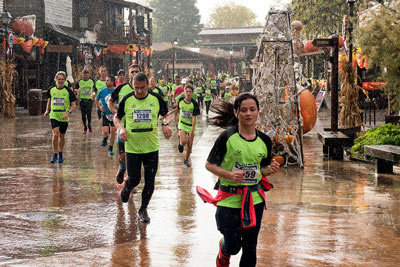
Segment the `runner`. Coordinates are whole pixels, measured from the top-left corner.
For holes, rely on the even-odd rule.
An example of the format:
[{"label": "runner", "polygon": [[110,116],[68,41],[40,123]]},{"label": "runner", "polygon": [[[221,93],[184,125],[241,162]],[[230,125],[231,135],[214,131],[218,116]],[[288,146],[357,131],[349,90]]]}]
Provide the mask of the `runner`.
[{"label": "runner", "polygon": [[48,91],[48,100],[45,113],[44,114],[45,117],[49,116],[51,124],[53,137],[52,138],[52,144],[54,153],[50,163],[55,164],[58,159],[59,164],[64,162],[63,155],[63,150],[65,142],[65,136],[68,126],[69,116],[76,107],[76,99],[75,95],[72,90],[65,86],[64,81],[65,83],[67,75],[64,71],[60,71],[55,75],[55,79],[58,85],[51,87]]},{"label": "runner", "polygon": [[182,153],[186,144],[187,144],[186,150],[186,154],[184,163],[188,168],[192,166],[189,162],[189,157],[191,153],[195,133],[197,126],[196,116],[200,114],[198,103],[192,97],[194,89],[191,85],[185,86],[184,96],[179,99],[178,102],[177,108],[169,112],[169,114],[176,113],[179,111],[179,117],[178,130],[179,128],[178,137],[178,149],[180,153]]},{"label": "runner", "polygon": [[[111,95],[107,104],[110,110],[113,114],[117,114],[117,107],[114,105],[126,95],[134,91],[133,88],[133,76],[141,71],[141,67],[135,63],[129,67],[129,73],[128,71],[129,79],[130,83],[122,84],[115,89]],[[119,156],[118,163],[119,161],[119,169],[116,175],[116,179],[118,184],[122,184],[124,181],[124,177],[126,170],[125,146],[124,142],[119,137],[119,130],[117,133],[117,140]],[[124,125],[124,120],[122,122]]]},{"label": "runner", "polygon": [[82,119],[82,122],[84,127],[83,134],[86,134],[88,129],[91,134],[93,130],[91,126],[91,115],[93,104],[92,95],[94,91],[94,82],[93,80],[89,78],[89,71],[85,69],[85,70],[82,71],[82,79],[79,80],[75,87],[75,90],[76,94],[79,94],[80,103],[80,107]]},{"label": "runner", "polygon": [[236,255],[242,248],[242,254],[239,266],[255,266],[257,243],[265,202],[265,195],[264,190],[268,190],[273,187],[265,177],[279,170],[279,163],[271,159],[272,143],[267,135],[257,130],[255,126],[259,111],[259,104],[257,98],[249,93],[244,93],[237,97],[234,104],[221,101],[217,102],[212,110],[218,115],[210,120],[212,125],[227,128],[217,139],[208,157],[206,164],[206,169],[218,177],[218,193],[215,199],[202,188],[197,187],[197,191],[204,201],[218,205],[215,214],[218,230],[224,235],[219,244],[219,251],[216,262],[216,266],[229,266],[230,255]]},{"label": "runner", "polygon": [[117,79],[115,83],[116,86],[119,86],[121,84],[126,83],[125,78],[125,71],[121,69],[117,72]]},{"label": "runner", "polygon": [[222,96],[225,102],[231,102],[231,97],[230,88],[231,87],[227,86],[225,88],[224,94],[223,92]]},{"label": "runner", "polygon": [[[95,86],[95,92],[92,96],[92,97],[94,100],[98,92],[102,89],[107,87],[106,82],[106,78],[108,75],[108,71],[106,67],[105,66],[101,66],[99,69],[100,79],[96,81]],[[101,110],[97,109],[97,111],[99,122],[100,129],[102,129],[103,125],[102,120],[102,114]]]},{"label": "runner", "polygon": [[217,98],[218,96],[217,83],[215,79],[216,78],[212,78],[210,82],[210,87],[212,95],[212,102],[214,102]]},{"label": "runner", "polygon": [[[174,102],[174,100],[176,96],[175,97],[175,92],[177,88],[182,86],[181,81],[181,77],[178,75],[177,74],[175,78],[175,82],[176,83],[172,84],[171,89],[171,93],[172,101]],[[175,103],[173,103],[171,103],[173,104]]]},{"label": "runner", "polygon": [[102,112],[102,136],[103,138],[101,146],[107,146],[107,141],[110,134],[110,143],[108,152],[111,157],[114,153],[113,150],[113,145],[115,141],[116,133],[116,129],[113,122],[113,114],[109,108],[108,109],[107,103],[113,91],[114,91],[115,77],[109,74],[106,79],[106,88],[101,89],[98,93],[96,97],[96,105]]},{"label": "runner", "polygon": [[200,106],[202,110],[204,107],[204,91],[201,80],[200,79],[197,81],[196,92],[196,93],[198,97],[197,96],[197,101],[199,105],[199,108]]},{"label": "runner", "polygon": [[[138,185],[141,179],[141,169],[142,163],[144,168],[144,175],[145,183],[142,194],[142,201],[141,206],[138,212],[139,218],[142,222],[151,222],[147,212],[147,208],[154,190],[155,177],[158,167],[158,151],[160,146],[158,136],[158,115],[163,116],[162,130],[165,137],[169,139],[172,132],[168,126],[170,121],[168,114],[168,108],[163,99],[159,95],[148,91],[149,84],[147,76],[143,73],[137,73],[133,79],[134,91],[125,96],[119,103],[118,111],[114,119],[115,124],[120,132],[120,137],[125,143],[126,154],[128,174],[128,178],[121,192],[121,198],[122,202],[128,202],[131,190]],[[125,128],[120,121],[125,117]]]},{"label": "runner", "polygon": [[204,100],[206,108],[206,115],[210,114],[209,113],[210,108],[212,100],[212,93],[210,87],[210,83],[207,83],[206,88],[204,92]]},{"label": "runner", "polygon": [[166,81],[165,78],[162,78],[161,80],[161,84],[159,88],[160,88],[163,93],[164,97],[164,101],[168,104],[169,98],[170,88],[166,85]]},{"label": "runner", "polygon": [[149,90],[152,90],[150,91],[158,94],[164,99],[164,95],[162,91],[158,86],[157,88],[157,85],[155,77],[151,77],[149,80]]}]

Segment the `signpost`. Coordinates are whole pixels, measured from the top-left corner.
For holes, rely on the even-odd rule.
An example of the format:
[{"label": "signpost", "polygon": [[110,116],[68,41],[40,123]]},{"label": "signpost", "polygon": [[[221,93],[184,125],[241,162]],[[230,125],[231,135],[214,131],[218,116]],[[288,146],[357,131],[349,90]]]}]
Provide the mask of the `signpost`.
[{"label": "signpost", "polygon": [[338,59],[339,53],[339,40],[338,36],[333,36],[332,38],[320,39],[314,39],[312,42],[313,45],[319,47],[332,47],[333,49],[331,59],[332,68],[331,69],[331,131],[338,131],[338,84],[338,69],[339,57]]}]

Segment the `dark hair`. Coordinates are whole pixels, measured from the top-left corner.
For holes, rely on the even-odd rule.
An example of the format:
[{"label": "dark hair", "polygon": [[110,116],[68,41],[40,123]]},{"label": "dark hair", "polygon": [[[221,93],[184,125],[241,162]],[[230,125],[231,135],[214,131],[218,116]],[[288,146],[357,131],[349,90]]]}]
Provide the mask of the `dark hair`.
[{"label": "dark hair", "polygon": [[148,78],[145,73],[141,72],[137,73],[133,78],[134,81],[145,81],[147,83],[149,82]]},{"label": "dark hair", "polygon": [[112,75],[107,75],[108,79],[109,77],[112,82],[114,86],[115,84],[115,77]]},{"label": "dark hair", "polygon": [[89,74],[89,71],[86,69],[85,69],[81,72],[84,74]]},{"label": "dark hair", "polygon": [[184,89],[186,90],[188,88],[192,90],[193,93],[194,89],[191,85],[187,85],[187,87],[186,85]]},{"label": "dark hair", "polygon": [[240,110],[241,102],[247,99],[253,99],[256,103],[258,111],[259,109],[259,102],[256,96],[252,94],[246,92],[238,95],[235,100],[233,104],[228,102],[222,101],[218,101],[214,103],[211,107],[211,111],[217,114],[217,115],[209,119],[210,124],[223,128],[227,128],[232,126],[238,124],[238,120],[234,113],[235,109],[239,114]]},{"label": "dark hair", "polygon": [[176,74],[175,79],[177,78],[181,78],[178,74],[177,76]]},{"label": "dark hair", "polygon": [[117,76],[121,75],[125,75],[125,71],[121,69],[119,71],[118,69]]},{"label": "dark hair", "polygon": [[194,84],[193,80],[188,80],[187,83],[193,85],[194,85]]},{"label": "dark hair", "polygon": [[142,71],[142,69],[140,65],[136,64],[133,64],[129,66],[129,69],[134,68],[139,68],[140,71]]}]

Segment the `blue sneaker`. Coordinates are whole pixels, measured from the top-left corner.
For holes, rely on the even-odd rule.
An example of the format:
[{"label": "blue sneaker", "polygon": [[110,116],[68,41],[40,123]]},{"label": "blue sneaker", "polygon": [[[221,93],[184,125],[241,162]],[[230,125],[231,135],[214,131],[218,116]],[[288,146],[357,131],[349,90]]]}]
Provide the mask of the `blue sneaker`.
[{"label": "blue sneaker", "polygon": [[184,165],[189,168],[191,167],[191,165],[188,160],[184,160]]},{"label": "blue sneaker", "polygon": [[63,157],[63,155],[60,151],[58,161],[59,163],[63,163],[64,162]]},{"label": "blue sneaker", "polygon": [[54,154],[50,162],[52,164],[56,163],[58,158],[57,154]]},{"label": "blue sneaker", "polygon": [[103,138],[101,146],[104,147],[107,145],[107,138]]},{"label": "blue sneaker", "polygon": [[108,150],[109,155],[112,156],[114,155],[113,148],[110,146]]}]

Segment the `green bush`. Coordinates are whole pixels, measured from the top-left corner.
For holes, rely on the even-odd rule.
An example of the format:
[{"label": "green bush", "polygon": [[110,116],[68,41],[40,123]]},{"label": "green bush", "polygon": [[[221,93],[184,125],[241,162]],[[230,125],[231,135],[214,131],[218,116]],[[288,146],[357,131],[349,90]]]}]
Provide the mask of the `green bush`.
[{"label": "green bush", "polygon": [[388,123],[389,124],[384,124],[376,128],[368,130],[361,136],[355,139],[354,144],[351,149],[352,153],[361,157],[365,157],[364,150],[364,145],[396,145],[400,146],[400,125],[395,125]]}]

